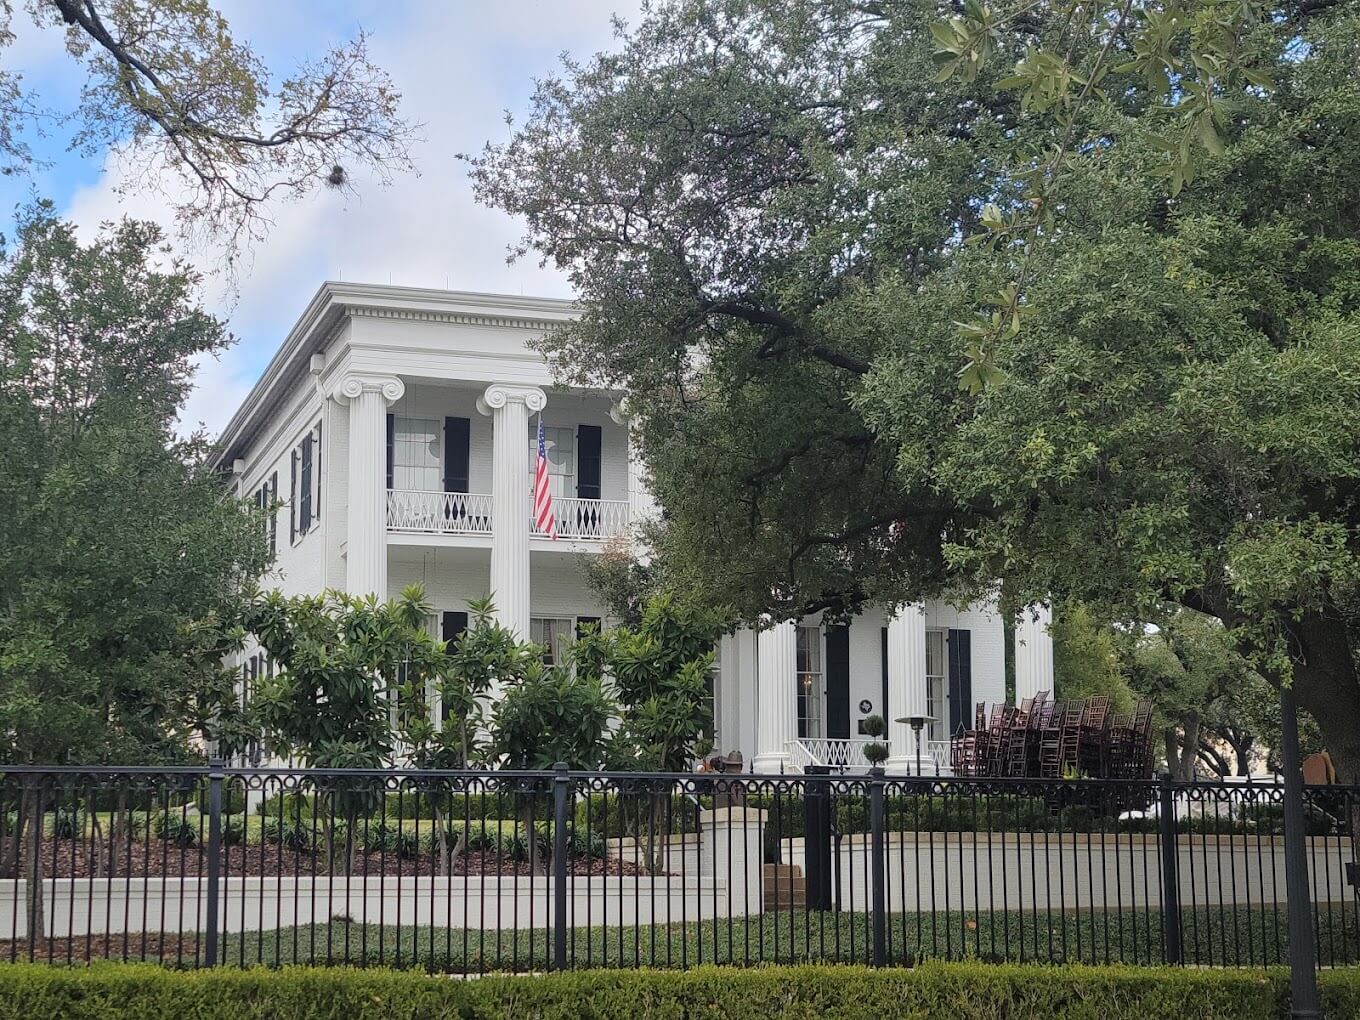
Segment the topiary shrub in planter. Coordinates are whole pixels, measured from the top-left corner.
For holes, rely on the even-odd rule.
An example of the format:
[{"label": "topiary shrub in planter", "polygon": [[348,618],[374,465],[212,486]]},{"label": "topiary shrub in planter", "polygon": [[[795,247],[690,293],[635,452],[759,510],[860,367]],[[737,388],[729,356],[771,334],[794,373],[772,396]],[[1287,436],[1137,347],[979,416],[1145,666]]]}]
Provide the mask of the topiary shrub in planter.
[{"label": "topiary shrub in planter", "polygon": [[874,714],[865,718],[863,722],[863,728],[866,735],[876,739],[864,746],[863,751],[865,758],[871,766],[880,766],[889,758],[890,750],[888,745],[880,740],[886,733],[886,724],[881,716]]}]

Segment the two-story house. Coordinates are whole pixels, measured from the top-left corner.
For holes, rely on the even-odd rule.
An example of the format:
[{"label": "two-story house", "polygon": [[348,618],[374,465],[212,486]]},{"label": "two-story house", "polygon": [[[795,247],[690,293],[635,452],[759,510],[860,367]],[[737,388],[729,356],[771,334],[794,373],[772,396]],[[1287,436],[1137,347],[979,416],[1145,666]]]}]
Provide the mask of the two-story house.
[{"label": "two-story house", "polygon": [[[264,583],[294,594],[336,589],[391,597],[418,581],[437,610],[433,625],[449,640],[466,627],[468,601],[492,594],[501,622],[559,655],[584,622],[611,622],[579,570],[580,558],[599,555],[609,541],[632,541],[633,524],[654,511],[642,466],[630,451],[627,419],[609,393],[558,385],[531,341],[574,314],[570,301],[331,282],[321,287],[221,436],[221,457],[239,496],[278,506],[268,528],[276,560]],[[739,751],[759,772],[777,772],[815,763],[862,763],[862,721],[868,715],[929,717],[922,734],[927,772],[946,765],[947,736],[972,722],[974,703],[1005,698],[1005,629],[994,605],[979,604],[962,611],[933,602],[863,613],[847,625],[825,627],[817,617],[729,635],[721,644],[714,684],[715,747]],[[1015,625],[1017,697],[1051,688],[1052,653],[1043,615]],[[538,418],[542,417],[557,523],[556,541],[537,531],[530,516]],[[891,770],[913,769],[917,749],[910,725],[890,724]],[[256,653],[244,665],[247,672],[269,668]]]}]

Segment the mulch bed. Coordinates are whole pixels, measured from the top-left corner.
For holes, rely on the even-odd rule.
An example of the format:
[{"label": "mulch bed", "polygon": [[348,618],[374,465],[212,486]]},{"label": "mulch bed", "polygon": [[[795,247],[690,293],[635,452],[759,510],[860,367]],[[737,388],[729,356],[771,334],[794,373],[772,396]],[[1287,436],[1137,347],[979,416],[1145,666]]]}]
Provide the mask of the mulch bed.
[{"label": "mulch bed", "polygon": [[[270,842],[245,846],[224,847],[221,874],[225,877],[258,876],[270,877],[321,876],[345,873],[338,849],[333,867],[328,868],[326,850],[295,851]],[[207,854],[202,846],[180,847],[169,841],[126,842],[116,849],[115,877],[205,877]],[[426,852],[414,858],[402,858],[391,852],[355,852],[350,876],[427,876],[435,874],[436,860]],[[44,878],[89,878],[92,874],[92,847],[89,841],[47,841],[42,846]],[[454,875],[518,876],[529,877],[532,873],[527,861],[517,861],[495,850],[466,852],[453,861]],[[568,872],[575,876],[605,876],[638,877],[646,874],[639,862],[614,858],[571,858]],[[101,862],[107,862],[107,845],[97,855]],[[108,877],[108,868],[102,867],[93,877]]]},{"label": "mulch bed", "polygon": [[104,959],[117,960],[157,961],[172,965],[193,966],[198,952],[198,936],[194,933],[166,933],[152,932],[102,935],[58,937],[33,941],[31,946],[26,939],[0,940],[0,963],[17,962],[33,962],[62,964]]}]

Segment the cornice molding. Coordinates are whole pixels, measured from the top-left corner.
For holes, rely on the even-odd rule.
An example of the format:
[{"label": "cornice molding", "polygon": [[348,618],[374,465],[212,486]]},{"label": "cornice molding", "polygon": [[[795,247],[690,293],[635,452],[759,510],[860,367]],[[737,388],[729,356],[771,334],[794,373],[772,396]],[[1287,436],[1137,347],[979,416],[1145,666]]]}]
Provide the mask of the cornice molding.
[{"label": "cornice molding", "polygon": [[561,323],[555,320],[506,314],[450,312],[351,305],[346,308],[351,317],[426,322],[445,324],[483,326],[497,328],[526,329],[550,328]]}]

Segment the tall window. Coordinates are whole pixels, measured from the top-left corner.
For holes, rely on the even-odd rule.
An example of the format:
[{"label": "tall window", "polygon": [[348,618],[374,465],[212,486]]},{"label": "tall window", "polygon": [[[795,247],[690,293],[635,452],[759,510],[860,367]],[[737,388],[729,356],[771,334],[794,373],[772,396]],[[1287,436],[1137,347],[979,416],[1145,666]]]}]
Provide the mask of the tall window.
[{"label": "tall window", "polygon": [[532,618],[530,622],[530,641],[545,647],[543,661],[546,666],[565,661],[568,649],[574,638],[574,621],[570,618]]},{"label": "tall window", "polygon": [[[550,490],[554,498],[574,498],[576,494],[576,465],[575,432],[573,428],[554,428],[544,427],[545,448],[550,482]],[[531,486],[537,463],[537,422],[531,422],[529,432]]]},{"label": "tall window", "polygon": [[799,626],[797,630],[797,664],[798,734],[800,738],[819,738],[823,736],[822,723],[822,712],[824,681],[822,657],[821,628],[816,626]]},{"label": "tall window", "polygon": [[436,419],[413,418],[397,416],[393,424],[393,489],[436,491],[442,490],[440,463],[440,422]]},{"label": "tall window", "polygon": [[927,714],[935,720],[929,724],[927,740],[943,740],[949,724],[946,694],[947,686],[947,660],[945,632],[940,630],[927,630],[926,637]]}]

